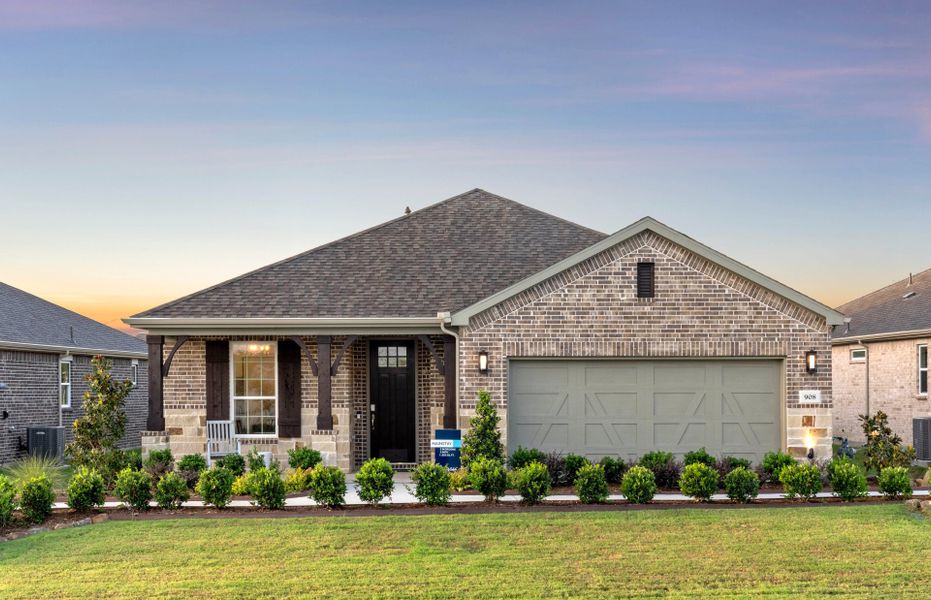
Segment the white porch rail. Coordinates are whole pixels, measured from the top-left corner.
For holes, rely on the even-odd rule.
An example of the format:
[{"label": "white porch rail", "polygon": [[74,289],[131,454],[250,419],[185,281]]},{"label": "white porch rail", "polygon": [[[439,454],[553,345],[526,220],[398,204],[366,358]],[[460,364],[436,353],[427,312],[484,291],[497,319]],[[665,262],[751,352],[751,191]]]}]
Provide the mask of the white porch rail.
[{"label": "white porch rail", "polygon": [[207,421],[207,459],[208,467],[212,466],[212,459],[231,454],[240,454],[240,443],[233,433],[232,421]]}]

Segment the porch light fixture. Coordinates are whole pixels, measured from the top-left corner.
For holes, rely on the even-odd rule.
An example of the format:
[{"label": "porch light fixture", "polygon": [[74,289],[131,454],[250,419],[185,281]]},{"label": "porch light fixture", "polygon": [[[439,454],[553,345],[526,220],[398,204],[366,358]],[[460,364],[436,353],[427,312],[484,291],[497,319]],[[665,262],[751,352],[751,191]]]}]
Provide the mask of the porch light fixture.
[{"label": "porch light fixture", "polygon": [[805,353],[805,359],[806,371],[810,374],[814,374],[817,370],[817,352],[813,348]]},{"label": "porch light fixture", "polygon": [[482,374],[488,374],[488,355],[487,351],[483,350],[478,353],[479,363],[479,372]]}]

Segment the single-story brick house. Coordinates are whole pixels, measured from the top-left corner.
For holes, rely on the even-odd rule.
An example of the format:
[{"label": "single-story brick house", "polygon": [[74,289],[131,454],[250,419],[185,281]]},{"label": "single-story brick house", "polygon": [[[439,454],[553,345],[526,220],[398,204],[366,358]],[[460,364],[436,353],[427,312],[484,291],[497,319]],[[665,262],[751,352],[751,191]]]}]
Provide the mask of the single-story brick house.
[{"label": "single-story brick house", "polygon": [[835,392],[834,427],[838,434],[859,442],[865,440],[857,416],[883,410],[889,417],[890,426],[909,444],[913,443],[913,417],[931,416],[928,393],[928,347],[931,340],[931,268],[851,301],[838,308],[849,319],[845,325],[835,328],[833,339],[833,384]]},{"label": "single-story brick house", "polygon": [[115,377],[134,381],[135,385],[125,402],[127,417],[126,432],[120,444],[122,448],[139,448],[140,432],[145,428],[148,404],[147,373],[147,350],[145,342],[4,283],[0,283],[0,381],[5,389],[0,389],[0,465],[26,455],[27,426],[64,426],[65,442],[71,442],[72,422],[83,414],[82,403],[87,386],[83,377],[91,371],[90,359],[95,355],[104,355],[113,362],[112,372]]},{"label": "single-story brick house", "polygon": [[253,446],[284,459],[286,450],[302,444],[320,449],[328,460],[347,470],[355,469],[373,455],[401,464],[431,460],[430,439],[435,428],[467,428],[480,390],[489,390],[498,407],[507,446],[632,458],[655,447],[681,453],[703,446],[713,453],[760,458],[764,452],[786,447],[797,454],[831,454],[831,398],[830,329],[843,321],[839,313],[647,217],[609,236],[477,189],[133,316],[127,322],[148,332],[150,364],[149,432],[144,434],[144,447],[170,446],[176,454],[205,451],[206,422],[232,420],[243,452]]}]

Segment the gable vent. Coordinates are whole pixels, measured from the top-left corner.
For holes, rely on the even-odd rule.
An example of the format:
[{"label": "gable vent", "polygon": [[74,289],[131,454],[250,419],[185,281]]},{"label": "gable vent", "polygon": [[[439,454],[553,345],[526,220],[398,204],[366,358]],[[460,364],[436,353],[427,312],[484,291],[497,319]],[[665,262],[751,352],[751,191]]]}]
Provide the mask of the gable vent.
[{"label": "gable vent", "polygon": [[637,264],[637,298],[653,298],[655,294],[655,266],[653,262],[642,262]]}]

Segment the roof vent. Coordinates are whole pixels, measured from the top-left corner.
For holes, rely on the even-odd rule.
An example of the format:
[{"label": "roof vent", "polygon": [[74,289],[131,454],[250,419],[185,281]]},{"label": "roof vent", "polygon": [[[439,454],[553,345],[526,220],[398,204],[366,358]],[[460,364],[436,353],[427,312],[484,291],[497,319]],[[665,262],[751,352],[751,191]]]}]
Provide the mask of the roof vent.
[{"label": "roof vent", "polygon": [[917,295],[915,291],[910,291],[903,295],[903,299],[909,299]]},{"label": "roof vent", "polygon": [[407,206],[404,211],[404,214],[407,215],[411,214],[412,211],[411,210],[409,206]]},{"label": "roof vent", "polygon": [[913,285],[913,274],[911,273],[909,273],[909,281],[908,285],[910,286]]}]

